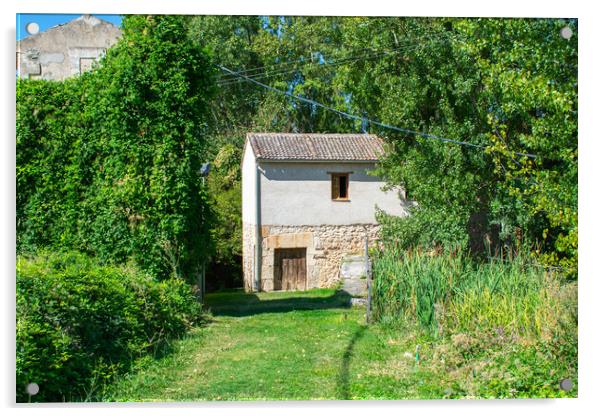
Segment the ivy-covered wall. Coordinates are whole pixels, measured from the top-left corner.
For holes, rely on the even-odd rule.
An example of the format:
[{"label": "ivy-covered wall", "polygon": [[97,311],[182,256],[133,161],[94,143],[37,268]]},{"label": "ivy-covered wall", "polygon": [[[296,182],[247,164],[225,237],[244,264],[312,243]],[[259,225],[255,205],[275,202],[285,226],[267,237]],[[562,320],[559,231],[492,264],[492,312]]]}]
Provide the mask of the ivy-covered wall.
[{"label": "ivy-covered wall", "polygon": [[17,80],[17,252],[30,252],[46,247],[56,250],[75,249],[91,254],[106,262],[124,262],[131,258],[146,271],[159,278],[172,276],[185,277],[192,281],[211,250],[208,237],[212,214],[198,172],[207,148],[204,136],[207,124],[207,109],[213,93],[213,71],[208,54],[199,46],[186,41],[186,16],[129,16],[124,19],[123,37],[95,70],[64,82]]}]

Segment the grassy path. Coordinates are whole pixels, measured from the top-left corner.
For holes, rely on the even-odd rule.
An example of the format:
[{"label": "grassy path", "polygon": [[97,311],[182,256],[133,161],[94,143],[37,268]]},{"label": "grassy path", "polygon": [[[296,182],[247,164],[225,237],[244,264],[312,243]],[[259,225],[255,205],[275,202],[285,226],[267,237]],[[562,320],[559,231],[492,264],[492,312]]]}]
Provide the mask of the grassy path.
[{"label": "grassy path", "polygon": [[238,292],[208,295],[207,302],[213,314],[212,322],[191,332],[188,337],[175,343],[172,352],[159,359],[148,359],[139,363],[137,369],[111,386],[104,399],[121,401],[270,400],[361,399],[440,398],[444,395],[440,381],[431,379],[432,375],[418,371],[411,352],[414,344],[412,340],[377,326],[365,327],[364,309],[347,306],[348,300],[344,295],[333,290],[316,290],[305,292],[246,294]]}]

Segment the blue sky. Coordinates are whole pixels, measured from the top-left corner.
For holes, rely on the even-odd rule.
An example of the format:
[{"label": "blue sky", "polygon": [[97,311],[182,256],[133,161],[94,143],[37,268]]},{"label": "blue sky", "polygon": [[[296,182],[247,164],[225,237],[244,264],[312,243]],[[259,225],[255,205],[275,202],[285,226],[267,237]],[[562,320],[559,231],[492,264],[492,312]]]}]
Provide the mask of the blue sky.
[{"label": "blue sky", "polygon": [[[80,16],[82,14],[28,14],[25,13],[16,15],[16,39],[19,40],[30,35],[25,30],[26,25],[31,22],[37,23],[40,27],[40,32],[44,31],[54,26],[66,23]],[[117,15],[99,14],[93,15],[119,26],[121,25],[122,16]]]}]

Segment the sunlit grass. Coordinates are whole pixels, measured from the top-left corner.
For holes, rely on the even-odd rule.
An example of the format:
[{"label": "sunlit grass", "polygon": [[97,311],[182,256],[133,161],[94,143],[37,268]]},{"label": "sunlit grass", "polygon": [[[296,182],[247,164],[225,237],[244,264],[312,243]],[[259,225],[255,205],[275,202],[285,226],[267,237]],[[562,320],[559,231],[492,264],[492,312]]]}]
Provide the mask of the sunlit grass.
[{"label": "sunlit grass", "polygon": [[413,325],[395,326],[379,324],[366,325],[364,308],[349,307],[345,295],[331,288],[304,292],[280,292],[253,294],[239,292],[224,292],[208,295],[207,303],[214,312],[211,323],[193,331],[185,338],[172,344],[163,357],[143,359],[132,372],[112,385],[97,399],[108,401],[288,400],[401,399],[429,399],[467,397],[558,397],[576,395],[576,390],[567,394],[557,388],[557,378],[572,376],[574,369],[548,363],[536,347],[517,349],[504,338],[497,335],[478,338],[465,334],[449,339],[435,339],[428,333]]},{"label": "sunlit grass", "polygon": [[[404,360],[411,369],[415,359],[403,355],[414,347],[401,340],[403,334],[393,333],[379,326],[367,327],[365,323],[365,310],[341,302],[339,292],[330,289],[294,293],[278,293],[246,294],[239,292],[219,293],[208,296],[208,303],[220,311],[209,325],[191,332],[188,337],[173,344],[171,352],[158,360],[147,359],[139,363],[136,370],[116,382],[104,393],[103,400],[128,401],[261,400],[374,399],[437,398],[444,394],[436,375],[416,369],[408,374],[400,367],[397,376],[385,367],[398,358]],[[267,311],[261,302],[278,301],[277,308],[281,308],[282,298],[298,309]],[[244,314],[237,307],[238,303],[255,304],[255,310],[244,308]],[[321,308],[316,308],[315,299],[322,299]]]}]

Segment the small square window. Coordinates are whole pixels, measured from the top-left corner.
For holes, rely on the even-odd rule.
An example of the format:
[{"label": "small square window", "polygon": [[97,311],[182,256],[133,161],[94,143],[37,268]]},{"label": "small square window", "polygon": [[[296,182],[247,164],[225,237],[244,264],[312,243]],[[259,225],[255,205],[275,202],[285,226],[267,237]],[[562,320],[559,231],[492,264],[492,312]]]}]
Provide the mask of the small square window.
[{"label": "small square window", "polygon": [[28,63],[22,66],[23,71],[24,69],[23,73],[29,75],[31,80],[32,79],[37,79],[41,74],[41,65],[38,63]]},{"label": "small square window", "polygon": [[89,70],[92,69],[96,60],[95,58],[80,58],[80,69],[79,67],[80,74],[84,73],[84,72]]},{"label": "small square window", "polygon": [[332,200],[345,201],[349,199],[349,173],[331,173],[331,196]]}]

